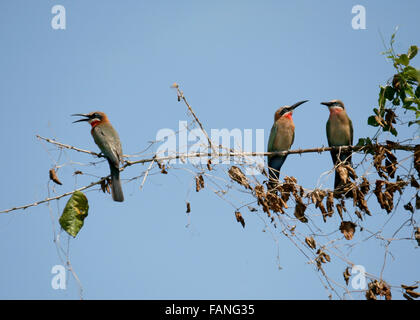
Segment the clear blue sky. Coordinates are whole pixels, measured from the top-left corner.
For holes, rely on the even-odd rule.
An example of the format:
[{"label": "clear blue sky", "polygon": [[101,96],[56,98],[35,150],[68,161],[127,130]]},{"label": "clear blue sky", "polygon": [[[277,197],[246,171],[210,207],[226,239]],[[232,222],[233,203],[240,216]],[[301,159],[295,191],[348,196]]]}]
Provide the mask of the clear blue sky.
[{"label": "clear blue sky", "polygon": [[[131,154],[143,150],[161,128],[177,129],[179,120],[187,120],[184,106],[176,101],[175,92],[168,87],[174,82],[178,82],[207,129],[216,128],[266,129],[266,142],[276,107],[305,99],[311,100],[295,112],[296,134],[294,148],[326,145],[325,128],[328,113],[318,102],[338,98],[344,100],[354,124],[355,140],[374,134],[375,129],[366,125],[366,118],[377,103],[378,87],[392,76],[393,68],[380,53],[384,49],[380,34],[388,41],[395,28],[399,26],[395,48],[405,52],[410,45],[419,43],[419,1],[158,1],[5,0],[0,2],[0,130],[2,153],[0,165],[3,169],[0,184],[0,210],[48,197],[48,171],[58,158],[57,149],[36,140],[37,134],[87,149],[97,151],[87,125],[73,125],[70,114],[101,110],[107,113],[123,141],[124,153]],[[150,176],[143,190],[139,191],[140,180],[123,184],[126,200],[123,204],[113,202],[110,197],[97,191],[89,192],[90,211],[84,227],[76,239],[69,242],[70,260],[81,281],[86,299],[326,299],[328,295],[312,268],[288,240],[278,234],[281,270],[277,268],[275,243],[258,216],[243,209],[246,226],[245,230],[235,221],[232,208],[207,189],[197,194],[191,187],[192,177],[179,170],[168,175]],[[48,207],[41,206],[0,216],[0,299],[79,299],[75,280],[70,277],[67,290],[53,290],[51,268],[60,262],[54,242],[53,226]],[[389,262],[383,277],[396,285],[418,279],[419,252],[406,242],[392,247],[397,263]],[[315,186],[319,175],[331,167],[329,154],[290,156],[283,169],[307,187]],[[368,241],[351,252],[351,259],[367,268],[368,273],[380,274],[384,248]],[[109,173],[106,165],[85,168],[75,164],[59,171],[65,185],[54,187],[57,193],[72,190],[76,184],[71,172],[78,169],[100,177]],[[351,8],[357,4],[365,5],[367,14],[367,30],[353,30]],[[58,3],[66,8],[66,30],[53,30],[51,8]],[[86,163],[95,159],[87,155],[66,151],[59,160],[60,164],[70,161]],[[338,263],[327,270],[342,283],[343,263]],[[124,171],[122,179],[140,174],[146,167],[136,166]],[[65,203],[51,202],[55,225]],[[94,181],[94,177],[84,176],[77,181],[78,186]],[[192,203],[191,217],[185,215],[185,199]],[[384,223],[384,213],[380,212],[369,221]],[[327,230],[335,231],[339,221],[327,224]],[[62,244],[67,247],[67,234],[60,232]],[[357,233],[356,242],[369,235]]]}]

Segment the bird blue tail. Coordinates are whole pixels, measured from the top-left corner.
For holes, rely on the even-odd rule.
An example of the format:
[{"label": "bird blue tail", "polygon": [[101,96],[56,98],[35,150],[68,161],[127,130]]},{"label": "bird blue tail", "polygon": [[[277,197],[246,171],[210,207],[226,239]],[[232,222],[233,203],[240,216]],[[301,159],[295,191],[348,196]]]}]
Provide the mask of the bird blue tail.
[{"label": "bird blue tail", "polygon": [[272,189],[278,181],[280,172],[280,170],[285,161],[287,157],[287,155],[285,156],[279,156],[271,157],[268,161],[269,180],[270,178],[271,183],[269,184]]},{"label": "bird blue tail", "polygon": [[110,167],[111,175],[111,184],[112,196],[113,200],[118,202],[122,202],[124,201],[124,197],[120,180],[120,173],[119,168],[116,168],[113,164],[109,163]]}]

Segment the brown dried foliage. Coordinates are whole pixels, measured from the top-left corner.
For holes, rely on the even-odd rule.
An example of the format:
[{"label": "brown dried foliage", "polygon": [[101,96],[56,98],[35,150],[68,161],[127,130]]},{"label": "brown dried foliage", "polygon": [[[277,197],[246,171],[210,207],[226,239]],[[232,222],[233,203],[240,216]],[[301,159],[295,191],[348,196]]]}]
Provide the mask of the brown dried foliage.
[{"label": "brown dried foliage", "polygon": [[[390,178],[394,178],[397,167],[398,161],[395,155],[385,146],[381,146],[377,145],[375,149],[374,160],[374,166],[377,171],[378,175],[382,178],[387,180]],[[382,164],[385,159],[385,165]]]},{"label": "brown dried foliage", "polygon": [[53,168],[49,170],[49,176],[50,180],[51,180],[55,183],[59,185],[62,185],[61,181],[58,178],[56,172],[54,168]]},{"label": "brown dried foliage", "polygon": [[366,299],[369,300],[377,300],[377,297],[380,296],[385,297],[386,300],[391,300],[392,298],[390,286],[384,281],[383,280],[377,281],[379,280],[375,280],[371,282],[370,282],[368,286],[368,288],[366,292]]},{"label": "brown dried foliage", "polygon": [[351,240],[352,239],[356,229],[355,230],[356,226],[357,225],[350,221],[342,221],[340,225],[339,229],[344,235],[344,236],[347,240]]},{"label": "brown dried foliage", "polygon": [[347,286],[351,275],[350,273],[350,269],[348,266],[343,273],[343,276],[346,283]]},{"label": "brown dried foliage", "polygon": [[111,194],[110,193],[110,189],[111,183],[112,183],[110,178],[108,178],[103,180],[102,180],[100,184],[102,192],[105,193]]},{"label": "brown dried foliage", "polygon": [[305,243],[312,249],[316,249],[316,243],[313,237],[312,236],[310,237],[306,237],[305,239]]},{"label": "brown dried foliage", "polygon": [[202,189],[203,189],[205,185],[204,184],[204,179],[202,175],[199,175],[195,177],[196,185],[196,192],[198,192]]},{"label": "brown dried foliage", "polygon": [[320,269],[323,262],[324,264],[331,261],[331,259],[329,255],[322,250],[320,249],[318,249],[316,253],[317,253],[318,256],[315,259],[318,269],[319,267]]},{"label": "brown dried foliage", "polygon": [[252,189],[246,177],[240,169],[241,168],[235,167],[237,166],[233,166],[229,169],[228,173],[230,178],[239,184],[243,186],[248,189]]},{"label": "brown dried foliage", "polygon": [[242,227],[245,228],[245,221],[242,216],[240,212],[238,210],[237,212],[236,210],[235,215],[237,222],[241,223]]}]

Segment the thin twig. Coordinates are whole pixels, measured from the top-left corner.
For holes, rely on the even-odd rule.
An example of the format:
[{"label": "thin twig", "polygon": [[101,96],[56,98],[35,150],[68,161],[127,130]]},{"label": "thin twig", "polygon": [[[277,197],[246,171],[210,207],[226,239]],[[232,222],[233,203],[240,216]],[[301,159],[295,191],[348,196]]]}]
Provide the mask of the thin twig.
[{"label": "thin twig", "polygon": [[209,147],[214,151],[212,152],[217,153],[217,149],[214,147],[210,138],[207,133],[202,124],[198,118],[188,102],[187,101],[182,91],[180,90],[178,85],[176,84],[175,83],[174,87],[177,91],[178,99],[182,99],[187,107],[189,111],[192,115],[202,131],[206,137],[208,141]]},{"label": "thin twig", "polygon": [[50,197],[33,203],[17,207],[11,208],[6,210],[0,211],[0,215],[2,213],[7,213],[13,211],[26,209],[30,207],[38,206],[38,205],[62,198],[73,194],[78,191],[82,191],[90,188],[94,186],[99,184],[110,177],[110,174],[109,176],[102,178],[98,181],[92,183],[88,185],[62,194],[54,197]]}]

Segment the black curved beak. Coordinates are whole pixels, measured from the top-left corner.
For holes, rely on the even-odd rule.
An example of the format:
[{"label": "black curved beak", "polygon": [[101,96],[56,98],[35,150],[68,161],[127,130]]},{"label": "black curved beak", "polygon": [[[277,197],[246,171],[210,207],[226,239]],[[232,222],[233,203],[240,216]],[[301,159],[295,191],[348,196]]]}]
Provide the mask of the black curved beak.
[{"label": "black curved beak", "polygon": [[73,114],[70,116],[76,116],[87,117],[84,119],[80,119],[73,122],[74,123],[86,121],[89,121],[90,120],[90,116],[86,114]]},{"label": "black curved beak", "polygon": [[298,102],[292,105],[292,107],[291,105],[289,109],[292,110],[296,109],[297,107],[304,103],[308,102],[310,100],[305,100]]},{"label": "black curved beak", "polygon": [[330,102],[321,102],[321,104],[326,106],[329,107],[334,103]]}]

